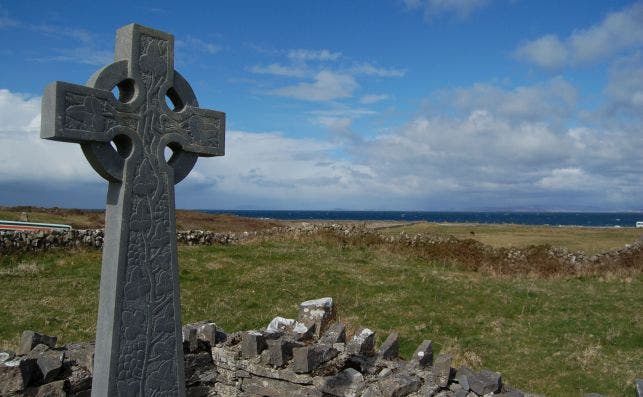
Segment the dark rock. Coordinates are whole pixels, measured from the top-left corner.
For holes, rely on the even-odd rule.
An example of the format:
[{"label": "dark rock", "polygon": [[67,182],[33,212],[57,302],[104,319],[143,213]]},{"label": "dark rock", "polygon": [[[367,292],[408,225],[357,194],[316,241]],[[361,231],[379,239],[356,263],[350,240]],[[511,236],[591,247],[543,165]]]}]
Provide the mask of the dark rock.
[{"label": "dark rock", "polygon": [[213,373],[214,367],[212,357],[208,352],[196,352],[198,353],[185,354],[184,358],[185,360],[185,375],[186,385],[190,386],[205,383],[213,383],[216,373]]},{"label": "dark rock", "polygon": [[331,345],[338,343],[345,343],[346,341],[345,325],[340,323],[336,323],[329,327],[320,339],[320,343]]},{"label": "dark rock", "polygon": [[64,365],[69,366],[76,365],[84,368],[90,372],[93,372],[93,363],[95,347],[93,343],[75,343],[73,344],[69,344],[65,346],[63,362]]},{"label": "dark rock", "polygon": [[433,363],[433,357],[432,342],[429,340],[424,340],[418,347],[415,351],[411,359],[411,365],[419,366],[421,368],[432,365]]},{"label": "dark rock", "polygon": [[277,397],[289,396],[296,397],[321,397],[322,393],[318,391],[312,386],[306,386],[276,379],[256,377],[252,377],[250,378],[244,378],[241,387],[243,392],[246,393],[242,395],[254,396]]},{"label": "dark rock", "polygon": [[360,372],[352,368],[346,368],[338,374],[334,376],[325,378],[319,389],[323,393],[328,395],[340,397],[351,397],[359,395],[359,394],[364,387],[364,377]]},{"label": "dark rock", "polygon": [[197,386],[187,387],[186,390],[186,397],[207,397],[211,395],[212,395],[211,392],[213,388],[210,386],[203,386],[199,385]]},{"label": "dark rock", "polygon": [[435,361],[432,372],[433,380],[436,384],[443,388],[446,388],[452,378],[451,364],[452,360],[452,356],[448,355],[439,355]]},{"label": "dark rock", "polygon": [[316,344],[308,346],[296,348],[293,351],[293,369],[295,373],[308,373],[314,370],[324,363],[336,357],[340,352],[331,346],[320,344]]},{"label": "dark rock", "polygon": [[382,358],[389,360],[397,358],[399,354],[399,336],[397,332],[392,332],[380,347],[380,354]]},{"label": "dark rock", "polygon": [[65,380],[65,385],[69,394],[81,393],[80,392],[91,389],[92,375],[86,368],[79,366],[74,365],[68,369],[68,373]]},{"label": "dark rock", "polygon": [[191,325],[186,325],[182,327],[183,349],[184,353],[193,353],[198,350],[198,346],[197,329]]},{"label": "dark rock", "polygon": [[20,348],[19,346],[18,354],[25,355],[29,353],[33,348],[39,344],[45,345],[51,348],[55,347],[57,340],[57,336],[49,336],[32,331],[28,330],[24,331],[21,337]]},{"label": "dark rock", "polygon": [[28,388],[23,392],[22,396],[27,397],[66,397],[67,395],[64,389],[65,387],[65,381],[63,380],[54,382],[48,383],[41,386]]},{"label": "dark rock", "polygon": [[10,361],[0,364],[0,395],[6,395],[23,390],[29,383],[31,379],[31,367],[25,359],[15,359]]},{"label": "dark rock", "polygon": [[496,393],[500,392],[502,386],[502,382],[500,374],[492,371],[486,370],[481,371],[470,376],[468,376],[468,381],[470,390],[479,395],[484,395],[490,393]]},{"label": "dark rock", "polygon": [[61,371],[63,363],[63,351],[50,350],[38,353],[36,362],[41,374],[43,383],[48,383],[56,379],[57,376]]},{"label": "dark rock", "polygon": [[275,367],[280,367],[284,366],[287,362],[293,358],[293,348],[299,344],[287,337],[282,337],[275,340],[271,340],[267,341],[269,356],[269,364]]},{"label": "dark rock", "polygon": [[242,334],[241,345],[241,349],[242,357],[247,359],[256,357],[262,353],[267,347],[263,334],[259,332],[254,331],[250,331]]},{"label": "dark rock", "polygon": [[353,354],[368,355],[374,353],[375,339],[375,333],[371,330],[367,328],[360,329],[348,343],[347,348],[348,353]]},{"label": "dark rock", "polygon": [[470,390],[469,379],[470,377],[474,376],[474,372],[468,368],[466,367],[461,367],[461,368],[457,370],[455,378],[456,380],[465,391],[469,391]]}]

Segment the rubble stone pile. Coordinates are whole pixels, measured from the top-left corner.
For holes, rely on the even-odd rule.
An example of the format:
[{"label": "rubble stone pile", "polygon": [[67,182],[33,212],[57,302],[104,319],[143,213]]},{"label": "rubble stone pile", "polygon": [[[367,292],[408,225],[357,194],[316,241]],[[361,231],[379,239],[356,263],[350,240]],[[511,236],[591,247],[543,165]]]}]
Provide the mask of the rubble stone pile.
[{"label": "rubble stone pile", "polygon": [[[347,337],[345,325],[336,322],[332,298],[322,298],[301,303],[298,320],[275,317],[266,328],[227,334],[210,320],[184,325],[183,338],[187,397],[215,396],[230,397],[269,396],[404,397],[456,397],[501,396],[508,397],[535,396],[507,386],[499,373],[485,369],[477,371],[463,367],[454,369],[452,358],[448,355],[434,356],[432,341],[426,339],[417,348],[409,360],[401,359],[398,354],[399,336],[393,331],[378,348],[375,344],[375,333],[367,328],[360,329],[352,337]],[[0,396],[90,396],[93,367],[94,343],[74,343],[57,347],[57,338],[30,331],[24,331],[18,352],[0,351]]]}]

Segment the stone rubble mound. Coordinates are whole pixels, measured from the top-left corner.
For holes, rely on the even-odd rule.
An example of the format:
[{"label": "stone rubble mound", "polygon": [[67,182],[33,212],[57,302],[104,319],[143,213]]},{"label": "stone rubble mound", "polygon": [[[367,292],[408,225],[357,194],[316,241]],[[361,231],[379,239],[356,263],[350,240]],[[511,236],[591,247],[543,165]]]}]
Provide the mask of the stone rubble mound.
[{"label": "stone rubble mound", "polygon": [[[376,348],[374,331],[366,328],[359,329],[352,338],[347,338],[345,325],[336,322],[332,298],[323,298],[301,303],[298,320],[277,317],[264,329],[227,334],[209,320],[186,325],[183,329],[186,393],[190,397],[212,396],[233,397],[268,396],[405,397],[452,397],[503,396],[508,397],[535,396],[509,387],[503,380],[501,374],[488,370],[475,371],[468,368],[453,368],[452,358],[447,355],[434,356],[431,340],[422,341],[409,361],[398,357],[399,342],[397,333],[391,333],[382,345]],[[56,397],[61,396],[90,396],[94,343],[75,343],[57,347],[56,338],[31,331],[24,331],[18,352],[0,351],[0,396]]]}]

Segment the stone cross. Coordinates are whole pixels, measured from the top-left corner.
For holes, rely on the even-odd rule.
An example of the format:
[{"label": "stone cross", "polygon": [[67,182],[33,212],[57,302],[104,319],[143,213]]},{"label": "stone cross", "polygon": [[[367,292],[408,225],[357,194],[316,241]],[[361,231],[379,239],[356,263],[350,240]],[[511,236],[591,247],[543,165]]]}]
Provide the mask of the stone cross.
[{"label": "stone cross", "polygon": [[[174,185],[186,177],[195,164],[198,156],[219,156],[224,155],[225,113],[201,109],[189,84],[173,67],[173,35],[131,23],[119,29],[116,36],[115,61],[96,72],[85,86],[55,81],[46,87],[43,99],[41,138],[79,143],[90,165],[109,182],[106,210],[106,227],[103,253],[92,390],[92,396],[185,396],[184,372],[175,223]],[[171,157],[166,161],[166,149],[171,149]],[[172,102],[173,110],[166,103],[166,97]],[[116,87],[119,93],[116,99],[112,92]]]}]

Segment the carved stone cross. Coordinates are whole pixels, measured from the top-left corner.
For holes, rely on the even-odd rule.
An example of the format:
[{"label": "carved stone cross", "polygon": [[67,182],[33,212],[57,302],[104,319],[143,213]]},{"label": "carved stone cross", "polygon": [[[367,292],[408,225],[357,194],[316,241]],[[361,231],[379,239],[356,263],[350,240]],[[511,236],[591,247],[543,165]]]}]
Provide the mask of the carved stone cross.
[{"label": "carved stone cross", "polygon": [[[198,156],[224,155],[225,113],[200,108],[191,87],[173,67],[173,35],[131,23],[119,29],[116,36],[115,62],[97,71],[85,86],[55,82],[46,87],[42,105],[42,138],[81,144],[82,150],[93,168],[109,182],[106,211],[106,227],[103,255],[92,390],[92,396],[184,396],[184,372],[175,223],[174,185],[186,177],[195,164]],[[171,148],[172,156],[166,161],[166,148]],[[166,96],[171,100],[173,110],[166,105]],[[119,92],[118,99],[111,92],[116,86]]]}]

